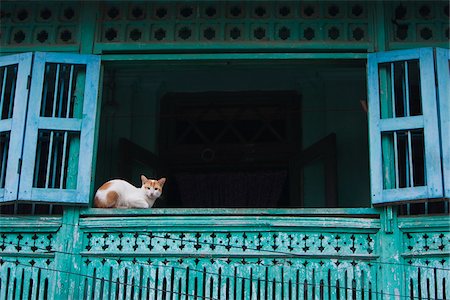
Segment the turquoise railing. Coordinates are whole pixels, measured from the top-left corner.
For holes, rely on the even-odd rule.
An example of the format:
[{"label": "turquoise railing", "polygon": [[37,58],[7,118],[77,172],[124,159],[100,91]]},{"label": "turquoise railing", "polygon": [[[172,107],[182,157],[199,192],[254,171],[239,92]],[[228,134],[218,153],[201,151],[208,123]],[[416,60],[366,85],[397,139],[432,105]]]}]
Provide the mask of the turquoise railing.
[{"label": "turquoise railing", "polygon": [[199,209],[110,210],[94,209],[83,210],[67,209],[62,217],[2,216],[0,227],[0,299],[446,299],[450,298],[448,286],[450,278],[449,258],[450,254],[448,216],[411,217],[399,218],[391,210],[371,209],[329,209],[261,210],[239,209],[233,210]]}]

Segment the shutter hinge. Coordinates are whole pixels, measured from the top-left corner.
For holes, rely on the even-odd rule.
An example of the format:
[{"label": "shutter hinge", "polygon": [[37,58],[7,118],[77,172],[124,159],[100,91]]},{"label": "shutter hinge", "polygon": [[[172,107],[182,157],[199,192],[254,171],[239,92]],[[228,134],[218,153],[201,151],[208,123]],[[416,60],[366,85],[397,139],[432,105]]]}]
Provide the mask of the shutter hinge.
[{"label": "shutter hinge", "polygon": [[22,159],[20,158],[18,162],[18,169],[17,173],[20,174],[21,174],[22,163]]},{"label": "shutter hinge", "polygon": [[28,75],[27,82],[27,89],[30,89],[31,83],[31,77],[32,79],[31,75]]}]

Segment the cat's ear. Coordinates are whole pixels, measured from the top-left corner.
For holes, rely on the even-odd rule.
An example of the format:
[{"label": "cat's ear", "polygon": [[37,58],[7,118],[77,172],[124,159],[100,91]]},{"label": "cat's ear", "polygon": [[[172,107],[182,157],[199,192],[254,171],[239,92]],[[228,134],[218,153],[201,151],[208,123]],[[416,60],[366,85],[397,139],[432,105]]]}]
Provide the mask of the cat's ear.
[{"label": "cat's ear", "polygon": [[162,178],[158,180],[158,182],[162,187],[166,181],[166,178]]},{"label": "cat's ear", "polygon": [[141,181],[143,185],[145,183],[149,180],[145,177],[147,176],[141,175]]}]

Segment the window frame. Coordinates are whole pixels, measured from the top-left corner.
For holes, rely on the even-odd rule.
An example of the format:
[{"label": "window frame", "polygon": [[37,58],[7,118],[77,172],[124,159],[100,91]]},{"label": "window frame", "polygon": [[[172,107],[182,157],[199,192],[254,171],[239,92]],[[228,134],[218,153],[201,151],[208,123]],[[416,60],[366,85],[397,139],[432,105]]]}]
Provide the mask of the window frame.
[{"label": "window frame", "polygon": [[[86,55],[66,53],[32,52],[0,57],[0,66],[18,64],[17,80],[15,92],[13,114],[11,121],[0,120],[0,131],[11,131],[7,164],[5,188],[0,190],[0,203],[19,201],[37,203],[41,202],[63,204],[89,204],[94,168],[94,151],[98,113],[100,73],[100,66],[101,58],[97,55]],[[76,145],[79,149],[72,153],[78,157],[76,178],[76,188],[72,189],[62,188],[33,188],[33,181],[35,168],[39,129],[67,132],[75,132],[80,135]],[[46,63],[85,65],[86,73],[81,91],[83,96],[81,118],[69,118],[41,117],[41,105]]]},{"label": "window frame", "polygon": [[[18,200],[38,201],[57,203],[90,204],[90,189],[92,181],[95,132],[97,110],[100,68],[100,57],[95,55],[87,55],[59,53],[36,52],[34,57],[28,114],[26,124],[22,170],[18,195]],[[58,130],[79,132],[80,134],[77,182],[75,189],[63,189],[37,188],[33,187],[33,181],[38,135],[38,129]],[[45,67],[47,63],[81,64],[86,66],[86,74],[84,90],[82,119],[49,118],[40,116]]]},{"label": "window frame", "polygon": [[440,131],[442,158],[443,181],[444,185],[444,198],[450,198],[450,68],[450,49],[438,48],[436,50],[436,71],[438,87],[439,112],[440,124]]},{"label": "window frame", "polygon": [[10,137],[8,151],[8,158],[6,162],[5,187],[0,190],[0,203],[13,201],[17,199],[20,171],[20,164],[23,142],[23,133],[24,133],[28,99],[29,83],[29,75],[31,71],[33,53],[21,53],[0,57],[0,66],[2,67],[17,64],[17,68],[16,83],[14,95],[12,116],[10,119],[0,120],[0,132],[10,132]]},{"label": "window frame", "polygon": [[[389,51],[372,53],[368,55],[367,69],[368,75],[367,81],[368,85],[369,113],[369,143],[371,195],[373,205],[393,203],[434,198],[439,198],[443,196],[441,164],[441,153],[439,147],[439,129],[437,115],[436,86],[430,83],[435,81],[434,57],[433,48],[420,48],[414,49]],[[383,172],[383,158],[381,133],[385,132],[418,129],[424,129],[424,144],[426,185],[401,188],[384,189],[383,182],[390,175]],[[422,116],[391,118],[381,119],[380,97],[382,88],[379,78],[379,64],[384,63],[390,63],[409,60],[419,60],[420,85],[422,104]],[[392,155],[387,154],[388,159],[393,159]]]}]

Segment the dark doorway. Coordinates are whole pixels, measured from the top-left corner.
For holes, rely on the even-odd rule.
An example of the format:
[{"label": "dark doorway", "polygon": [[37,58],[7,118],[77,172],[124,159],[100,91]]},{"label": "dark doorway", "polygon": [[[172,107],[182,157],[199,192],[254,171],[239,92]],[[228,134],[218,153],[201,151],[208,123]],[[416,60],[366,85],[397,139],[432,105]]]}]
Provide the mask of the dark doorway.
[{"label": "dark doorway", "polygon": [[288,91],[264,91],[228,92],[217,91],[197,93],[174,93],[166,94],[161,101],[159,148],[160,159],[164,162],[165,173],[172,179],[166,188],[165,195],[171,200],[171,204],[178,207],[288,207],[301,205],[292,202],[292,190],[300,187],[290,183],[295,178],[300,183],[300,169],[292,167],[301,149],[301,129],[300,94]]}]

